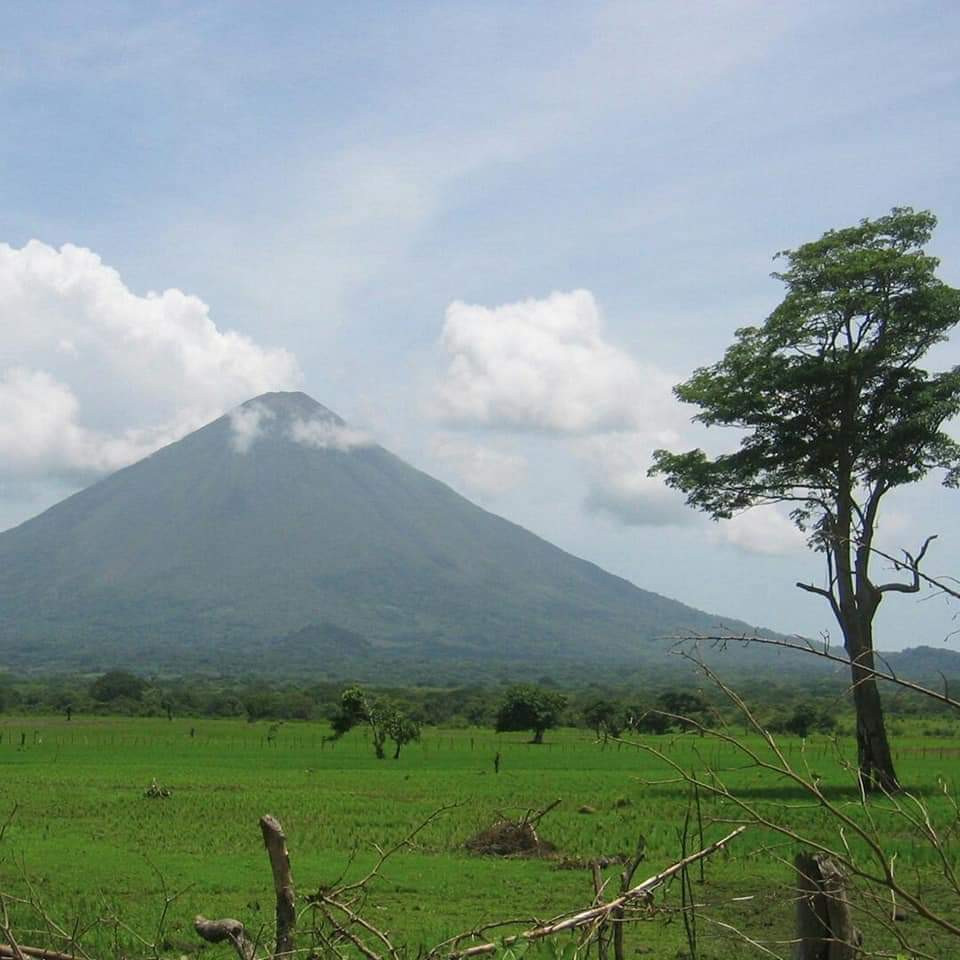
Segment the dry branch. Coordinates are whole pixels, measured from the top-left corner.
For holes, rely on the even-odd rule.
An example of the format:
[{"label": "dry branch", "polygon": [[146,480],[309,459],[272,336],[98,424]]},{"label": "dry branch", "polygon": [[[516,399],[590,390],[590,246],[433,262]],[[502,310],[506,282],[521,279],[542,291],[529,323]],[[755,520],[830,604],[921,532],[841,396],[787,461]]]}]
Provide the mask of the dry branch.
[{"label": "dry branch", "polygon": [[[752,635],[712,635],[705,634],[670,638],[680,647],[683,654],[682,645],[693,643],[727,644],[733,642],[771,646],[800,652],[848,667],[852,664],[849,657],[832,653],[826,644],[816,644],[812,641],[804,638],[796,640],[771,638]],[[891,670],[879,670],[862,662],[857,657],[853,660],[861,671],[873,678],[883,680],[928,697],[960,711],[960,701],[951,697],[945,683],[945,691],[941,693],[916,682],[899,677]]]},{"label": "dry branch", "polygon": [[52,950],[17,945],[16,950],[13,945],[0,943],[0,960],[16,960],[18,955],[36,960],[79,960],[75,955]]},{"label": "dry branch", "polygon": [[[466,949],[445,954],[450,960],[457,960],[494,953],[503,947],[507,947],[518,943],[536,941],[566,931],[605,922],[618,910],[637,899],[648,899],[654,890],[691,864],[720,850],[745,830],[747,826],[740,826],[728,835],[699,851],[686,857],[627,891],[614,900],[568,916],[555,922],[530,929],[496,942],[475,945]],[[431,954],[437,956],[435,949]]]}]

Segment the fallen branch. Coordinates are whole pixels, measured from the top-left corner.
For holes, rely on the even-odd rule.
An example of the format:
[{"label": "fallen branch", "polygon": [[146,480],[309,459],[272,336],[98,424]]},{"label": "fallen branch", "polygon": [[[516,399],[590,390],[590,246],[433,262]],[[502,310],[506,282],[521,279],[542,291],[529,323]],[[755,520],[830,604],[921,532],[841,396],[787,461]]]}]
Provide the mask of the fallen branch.
[{"label": "fallen branch", "polygon": [[0,959],[5,960],[17,960],[18,955],[36,960],[80,960],[75,955],[51,950],[26,946],[0,943]]},{"label": "fallen branch", "polygon": [[[725,837],[686,857],[627,891],[617,898],[604,904],[579,912],[557,921],[527,930],[499,941],[475,945],[464,950],[443,954],[450,960],[457,960],[494,953],[503,948],[519,943],[536,941],[563,932],[606,921],[615,912],[637,899],[647,899],[654,890],[691,864],[720,850],[745,830],[747,826],[740,826]],[[437,955],[435,950],[431,955]]]}]

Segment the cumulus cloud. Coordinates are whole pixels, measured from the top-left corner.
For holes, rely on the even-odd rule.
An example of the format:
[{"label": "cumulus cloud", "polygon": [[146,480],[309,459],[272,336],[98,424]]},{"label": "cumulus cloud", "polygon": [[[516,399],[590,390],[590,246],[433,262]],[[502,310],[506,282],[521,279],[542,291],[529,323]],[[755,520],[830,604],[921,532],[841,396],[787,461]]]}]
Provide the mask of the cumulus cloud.
[{"label": "cumulus cloud", "polygon": [[373,440],[364,432],[327,418],[314,418],[308,420],[296,419],[290,424],[287,434],[291,440],[304,446],[316,449],[329,449],[344,451],[373,445]]},{"label": "cumulus cloud", "polygon": [[140,296],[129,290],[118,273],[88,249],[67,244],[58,249],[33,240],[19,249],[0,243],[0,403],[4,412],[0,429],[0,478],[35,479],[61,478],[73,482],[119,468],[184,435],[238,403],[267,390],[296,388],[302,378],[295,358],[285,350],[264,348],[238,332],[217,328],[204,301],[175,289]]},{"label": "cumulus cloud", "polygon": [[649,420],[673,381],[656,368],[639,364],[628,353],[604,339],[602,317],[593,295],[585,289],[567,293],[556,292],[543,299],[529,299],[492,308],[456,301],[447,308],[441,343],[449,362],[435,395],[435,409],[440,419],[452,425],[581,434],[628,429]]},{"label": "cumulus cloud", "polygon": [[525,457],[444,433],[434,436],[431,445],[432,455],[455,472],[465,485],[481,493],[497,495],[515,487],[523,480],[528,468]]}]

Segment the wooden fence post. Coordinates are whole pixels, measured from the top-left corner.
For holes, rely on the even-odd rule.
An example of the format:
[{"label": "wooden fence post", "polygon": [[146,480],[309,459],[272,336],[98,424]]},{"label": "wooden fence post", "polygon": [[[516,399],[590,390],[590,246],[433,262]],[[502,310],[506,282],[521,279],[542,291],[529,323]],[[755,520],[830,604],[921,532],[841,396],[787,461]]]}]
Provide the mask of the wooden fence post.
[{"label": "wooden fence post", "polygon": [[800,853],[795,857],[798,897],[796,904],[796,942],[793,960],[854,960],[860,953],[861,935],[852,922],[850,907],[846,894],[846,877],[834,860],[823,854]]}]

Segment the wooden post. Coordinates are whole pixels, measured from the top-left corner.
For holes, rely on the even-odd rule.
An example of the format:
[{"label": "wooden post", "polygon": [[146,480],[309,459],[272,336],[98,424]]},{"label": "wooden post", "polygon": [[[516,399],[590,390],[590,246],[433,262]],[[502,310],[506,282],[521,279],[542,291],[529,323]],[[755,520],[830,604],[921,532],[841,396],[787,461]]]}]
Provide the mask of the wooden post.
[{"label": "wooden post", "polygon": [[[294,937],[296,924],[295,896],[285,835],[279,822],[271,814],[260,818],[260,825],[272,872],[276,897],[276,947],[270,959],[289,957],[293,954],[295,947]],[[194,920],[194,928],[200,938],[212,943],[230,942],[238,956],[238,960],[254,960],[255,944],[247,935],[243,923],[235,919],[209,920],[199,914]]]},{"label": "wooden post", "polygon": [[293,953],[296,922],[295,895],[285,834],[278,820],[269,814],[260,818],[260,825],[270,862],[274,883],[276,898],[276,938],[275,957],[282,957]]},{"label": "wooden post", "polygon": [[799,853],[795,859],[798,894],[796,909],[797,939],[793,960],[854,960],[860,953],[861,935],[854,925],[846,892],[846,878],[836,862],[824,854]]}]

